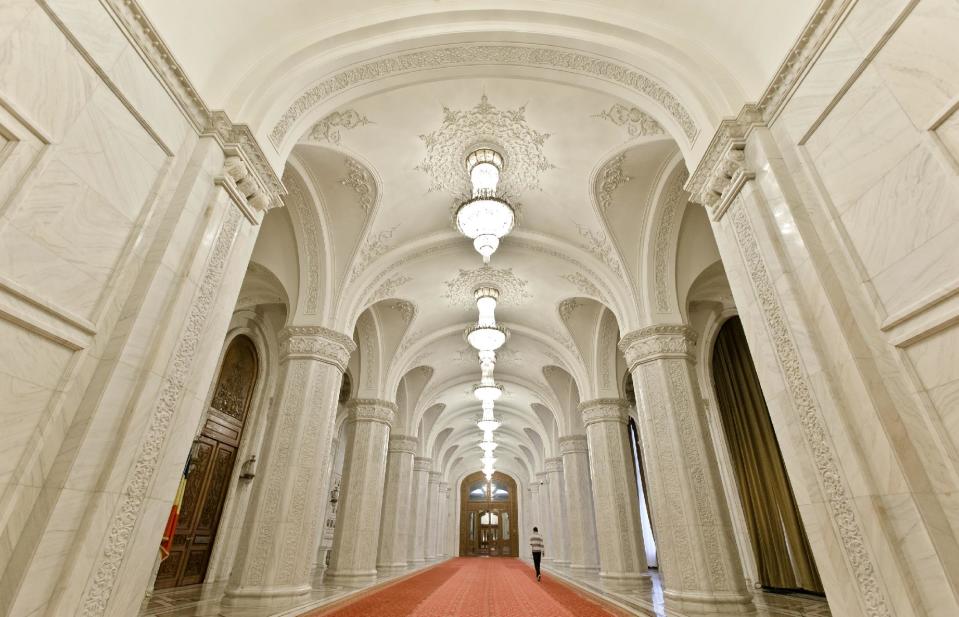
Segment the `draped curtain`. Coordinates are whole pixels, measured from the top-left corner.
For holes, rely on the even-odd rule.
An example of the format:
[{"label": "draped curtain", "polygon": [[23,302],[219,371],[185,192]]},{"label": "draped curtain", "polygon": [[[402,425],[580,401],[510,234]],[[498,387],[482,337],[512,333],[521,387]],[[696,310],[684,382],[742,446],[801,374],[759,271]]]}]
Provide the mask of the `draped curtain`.
[{"label": "draped curtain", "polygon": [[786,472],[769,414],[739,318],[734,316],[722,326],[715,345],[712,364],[718,406],[757,563],[760,582],[764,587],[784,589],[801,589],[818,593],[824,593]]}]

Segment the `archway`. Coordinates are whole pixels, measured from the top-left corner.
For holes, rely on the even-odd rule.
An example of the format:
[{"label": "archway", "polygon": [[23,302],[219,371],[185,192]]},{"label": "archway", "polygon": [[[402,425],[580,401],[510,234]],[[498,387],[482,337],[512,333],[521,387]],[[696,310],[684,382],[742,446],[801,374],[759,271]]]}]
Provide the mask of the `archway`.
[{"label": "archway", "polygon": [[487,481],[482,472],[476,472],[466,477],[461,484],[460,555],[467,556],[485,555],[514,557],[518,555],[518,532],[516,483],[510,476],[499,472],[493,474],[491,481]]},{"label": "archway", "polygon": [[823,589],[783,462],[781,453],[740,320],[735,315],[721,327],[715,343],[712,364],[718,408],[755,557],[760,585],[767,588],[804,590],[822,594]]},{"label": "archway", "polygon": [[164,546],[166,555],[159,568],[154,587],[160,589],[202,583],[205,578],[227,492],[233,472],[236,456],[258,375],[258,357],[253,343],[248,337],[240,335],[233,339],[225,353],[202,431],[195,440],[184,471],[185,481],[182,485],[179,502],[167,525],[173,529],[172,537],[165,531]]}]

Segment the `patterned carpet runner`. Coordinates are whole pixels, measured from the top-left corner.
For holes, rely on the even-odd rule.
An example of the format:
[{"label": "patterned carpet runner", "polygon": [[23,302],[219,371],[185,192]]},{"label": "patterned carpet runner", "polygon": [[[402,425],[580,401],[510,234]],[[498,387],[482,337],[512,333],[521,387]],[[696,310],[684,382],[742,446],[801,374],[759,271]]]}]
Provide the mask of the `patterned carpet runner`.
[{"label": "patterned carpet runner", "polygon": [[542,582],[537,582],[530,566],[516,559],[494,558],[456,558],[421,573],[356,598],[305,614],[302,617],[625,617],[628,613],[603,605],[544,573]]}]

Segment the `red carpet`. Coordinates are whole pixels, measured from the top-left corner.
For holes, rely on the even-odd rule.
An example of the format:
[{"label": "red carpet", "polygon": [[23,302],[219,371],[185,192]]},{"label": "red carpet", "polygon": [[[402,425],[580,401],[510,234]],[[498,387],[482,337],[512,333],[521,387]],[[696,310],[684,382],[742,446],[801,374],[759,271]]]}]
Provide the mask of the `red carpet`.
[{"label": "red carpet", "polygon": [[457,558],[432,568],[424,572],[351,600],[305,614],[301,617],[574,617],[622,617],[629,614],[603,605],[544,573],[541,582],[537,583],[531,566],[516,559],[494,558]]}]

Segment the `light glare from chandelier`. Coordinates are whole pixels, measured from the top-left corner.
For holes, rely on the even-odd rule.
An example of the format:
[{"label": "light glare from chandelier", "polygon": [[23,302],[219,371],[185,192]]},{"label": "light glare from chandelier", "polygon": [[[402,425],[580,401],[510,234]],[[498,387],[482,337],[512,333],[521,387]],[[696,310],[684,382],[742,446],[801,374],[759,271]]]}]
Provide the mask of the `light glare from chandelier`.
[{"label": "light glare from chandelier", "polygon": [[459,231],[474,241],[474,249],[483,256],[484,263],[489,263],[490,258],[497,249],[501,238],[508,234],[512,229],[515,221],[515,213],[511,205],[501,198],[495,197],[503,161],[500,154],[488,148],[482,148],[470,153],[466,160],[472,187],[472,198],[461,205],[456,212],[456,223]]}]

